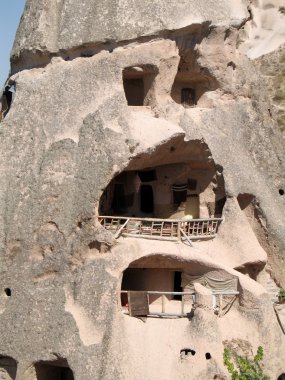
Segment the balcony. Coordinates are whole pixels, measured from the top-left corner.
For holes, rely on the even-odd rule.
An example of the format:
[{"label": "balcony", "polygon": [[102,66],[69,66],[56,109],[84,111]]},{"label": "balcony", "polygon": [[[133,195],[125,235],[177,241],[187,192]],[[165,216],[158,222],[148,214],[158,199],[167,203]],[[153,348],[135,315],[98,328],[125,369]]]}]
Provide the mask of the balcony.
[{"label": "balcony", "polygon": [[113,233],[115,238],[119,238],[121,236],[125,237],[140,238],[171,241],[187,241],[191,246],[191,240],[209,239],[215,237],[223,218],[199,219],[168,219],[146,218],[111,216],[99,216],[99,221],[103,227]]},{"label": "balcony", "polygon": [[[144,316],[167,317],[190,317],[196,307],[195,296],[195,292],[183,292],[139,291],[133,291],[121,290],[121,298],[125,300],[122,304],[122,309],[123,313],[132,316]],[[212,306],[214,313],[221,317],[229,311],[239,294],[239,291],[231,289],[233,290],[222,290],[216,291],[212,290]],[[154,303],[149,300],[152,295],[158,297]],[[170,299],[169,301],[168,297],[173,297],[175,296],[179,296],[180,300]]]}]

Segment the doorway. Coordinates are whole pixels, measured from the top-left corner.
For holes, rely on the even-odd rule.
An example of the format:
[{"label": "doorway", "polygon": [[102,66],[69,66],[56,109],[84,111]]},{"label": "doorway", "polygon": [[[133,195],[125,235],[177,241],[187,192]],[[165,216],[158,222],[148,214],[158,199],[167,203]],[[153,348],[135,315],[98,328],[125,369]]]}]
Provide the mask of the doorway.
[{"label": "doorway", "polygon": [[[173,291],[176,292],[182,292],[183,290],[181,286],[181,272],[179,271],[175,271],[174,274],[174,287]],[[174,295],[173,299],[176,300],[182,300],[182,296],[180,295]]]},{"label": "doorway", "polygon": [[112,208],[116,214],[119,214],[124,212],[126,207],[125,196],[125,191],[124,184],[116,183],[114,186],[114,192],[112,204]]},{"label": "doorway", "polygon": [[153,190],[151,185],[141,185],[140,190],[140,206],[141,212],[150,214],[154,212],[154,207]]}]

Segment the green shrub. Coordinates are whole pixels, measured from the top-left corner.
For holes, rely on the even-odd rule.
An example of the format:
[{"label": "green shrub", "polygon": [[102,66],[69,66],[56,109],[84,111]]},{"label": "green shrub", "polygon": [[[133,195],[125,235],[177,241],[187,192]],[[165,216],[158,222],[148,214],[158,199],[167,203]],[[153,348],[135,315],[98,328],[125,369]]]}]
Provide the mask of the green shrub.
[{"label": "green shrub", "polygon": [[238,355],[235,351],[232,351],[226,347],[223,354],[224,364],[231,375],[233,380],[271,380],[268,376],[264,374],[261,366],[261,362],[263,359],[263,347],[259,346],[256,354],[253,359],[252,359]]},{"label": "green shrub", "polygon": [[280,289],[278,295],[279,297],[284,298],[285,298],[285,289]]}]

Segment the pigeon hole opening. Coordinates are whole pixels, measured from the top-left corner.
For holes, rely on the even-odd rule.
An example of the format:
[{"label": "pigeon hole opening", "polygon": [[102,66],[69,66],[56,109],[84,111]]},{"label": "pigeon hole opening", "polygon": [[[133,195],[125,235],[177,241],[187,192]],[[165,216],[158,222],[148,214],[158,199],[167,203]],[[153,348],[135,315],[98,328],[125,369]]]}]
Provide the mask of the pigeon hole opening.
[{"label": "pigeon hole opening", "polygon": [[12,292],[10,288],[5,288],[4,291],[7,297],[11,297]]},{"label": "pigeon hole opening", "polygon": [[282,196],[284,195],[284,190],[283,189],[279,189],[279,195]]},{"label": "pigeon hole opening", "polygon": [[205,352],[205,356],[206,360],[210,360],[211,358],[211,354],[207,352],[206,354]]},{"label": "pigeon hole opening", "polygon": [[196,352],[195,350],[188,348],[184,348],[180,350],[180,357],[182,358],[189,355],[190,353],[193,356],[195,356]]}]

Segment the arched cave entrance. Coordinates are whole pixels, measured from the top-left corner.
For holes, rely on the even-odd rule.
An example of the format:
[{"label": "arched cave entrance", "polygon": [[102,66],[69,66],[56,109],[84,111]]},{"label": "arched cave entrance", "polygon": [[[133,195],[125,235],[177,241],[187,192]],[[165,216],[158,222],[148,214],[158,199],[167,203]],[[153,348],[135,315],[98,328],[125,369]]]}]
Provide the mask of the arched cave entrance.
[{"label": "arched cave entrance", "polygon": [[5,356],[0,356],[0,379],[7,380],[14,380],[16,379],[17,367],[17,362],[13,358]]},{"label": "arched cave entrance", "polygon": [[285,380],[285,373],[282,373],[278,378],[277,380]]},{"label": "arched cave entrance", "polygon": [[36,376],[35,380],[74,380],[73,372],[72,371],[69,367],[67,361],[64,359],[59,359],[55,361],[40,361],[36,363],[34,365]]},{"label": "arched cave entrance", "polygon": [[227,286],[227,291],[230,289],[237,290],[238,278],[222,270],[215,270],[199,262],[190,262],[176,258],[171,257],[167,255],[156,254],[140,258],[133,262],[127,267],[123,273],[121,287],[121,305],[124,312],[128,309],[129,315],[134,315],[138,311],[144,310],[142,315],[162,315],[166,314],[171,315],[184,316],[190,312],[193,304],[194,282],[198,282],[207,287],[214,290],[222,290]]},{"label": "arched cave entrance", "polygon": [[168,219],[190,218],[191,219],[221,217],[226,198],[222,168],[215,165],[208,147],[202,140],[184,141],[184,136],[179,136],[160,146],[150,154],[143,154],[133,159],[125,170],[114,177],[101,196],[99,207],[99,215],[108,216],[150,217]]},{"label": "arched cave entrance", "polygon": [[[131,263],[127,269],[123,272],[121,288],[121,304],[124,311],[127,308],[131,309],[131,316],[136,308],[137,303],[143,302],[144,299],[148,302],[149,314],[159,315],[161,313],[165,313],[175,315],[181,315],[181,307],[182,295],[174,293],[186,291],[187,286],[182,286],[184,272],[195,274],[199,274],[204,273],[206,269],[198,263],[189,263],[182,260],[178,260],[172,257],[156,254],[139,259]],[[183,313],[190,312],[193,304],[193,296],[183,296],[184,308]],[[147,292],[158,292],[156,293],[144,294]]]}]

